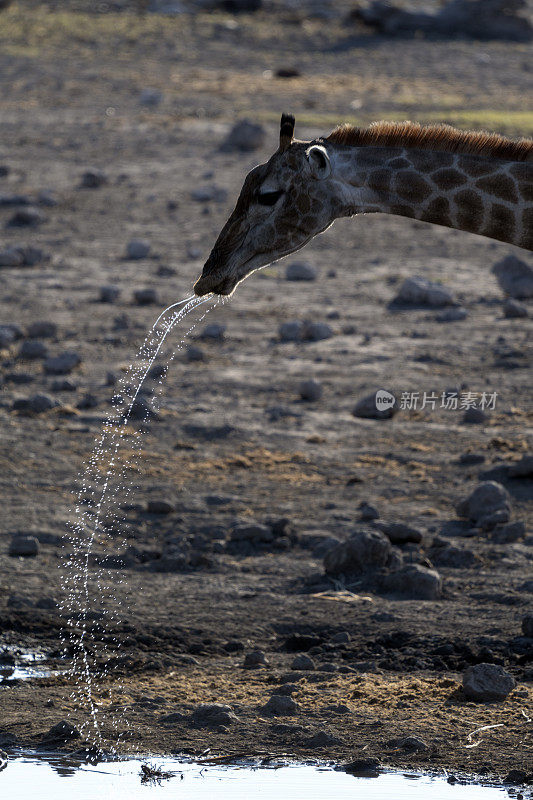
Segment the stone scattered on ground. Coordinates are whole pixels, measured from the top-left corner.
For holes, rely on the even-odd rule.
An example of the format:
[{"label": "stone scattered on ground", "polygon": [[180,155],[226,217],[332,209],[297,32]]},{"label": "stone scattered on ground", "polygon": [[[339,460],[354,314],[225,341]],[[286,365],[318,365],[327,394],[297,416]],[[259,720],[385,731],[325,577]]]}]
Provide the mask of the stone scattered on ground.
[{"label": "stone scattered on ground", "polygon": [[267,712],[275,716],[291,716],[296,714],[298,710],[298,704],[290,696],[284,695],[273,694],[266,704],[263,707],[263,711]]},{"label": "stone scattered on ground", "polygon": [[115,285],[105,285],[100,287],[99,296],[100,302],[113,304],[119,299],[120,295],[120,288]]},{"label": "stone scattered on ground", "polygon": [[463,500],[456,505],[457,516],[466,518],[483,530],[490,530],[500,524],[506,523],[510,520],[511,512],[511,500],[509,494],[504,486],[494,481],[487,481],[480,484]]},{"label": "stone scattered on ground", "polygon": [[324,558],[324,567],[327,574],[332,575],[356,573],[362,573],[380,567],[386,566],[389,561],[391,553],[391,544],[388,538],[381,532],[372,528],[360,527],[351,536],[347,541],[333,547],[327,552]]},{"label": "stone scattered on ground", "polygon": [[408,597],[429,600],[436,600],[441,596],[442,588],[442,581],[438,572],[418,564],[408,564],[400,569],[384,576],[382,580],[383,589],[387,592],[396,593]]},{"label": "stone scattered on ground", "polygon": [[56,323],[51,321],[44,320],[42,321],[35,321],[28,326],[27,333],[28,337],[33,338],[56,338],[58,333],[58,327]]},{"label": "stone scattered on ground", "polygon": [[265,142],[266,136],[266,131],[263,125],[251,121],[247,119],[240,119],[234,124],[220,147],[221,152],[238,152],[245,153],[252,152],[261,148]]},{"label": "stone scattered on ground", "polygon": [[526,262],[512,253],[495,264],[492,269],[493,274],[495,275],[501,288],[504,293],[515,299],[524,299],[533,298],[533,268]]},{"label": "stone scattered on ground", "polygon": [[313,379],[307,379],[309,380],[302,381],[299,386],[299,395],[302,400],[308,402],[316,402],[321,399],[323,392],[323,388],[321,383]]},{"label": "stone scattered on ground", "polygon": [[157,291],[152,288],[142,288],[134,291],[133,296],[136,303],[138,305],[144,306],[149,305],[153,305],[158,303],[158,298]]},{"label": "stone scattered on ground", "polygon": [[217,727],[230,725],[238,721],[237,717],[232,710],[231,706],[217,703],[205,703],[198,706],[194,711],[192,715],[191,720],[194,724],[200,727]]},{"label": "stone scattered on ground", "polygon": [[255,669],[268,666],[268,661],[265,654],[262,650],[255,650],[246,654],[243,665],[247,669]]},{"label": "stone scattered on ground", "polygon": [[139,96],[139,105],[149,108],[154,108],[160,105],[163,99],[163,95],[161,91],[155,88],[145,87],[141,92]]},{"label": "stone scattered on ground", "polygon": [[352,412],[353,416],[365,419],[384,420],[390,419],[399,411],[396,399],[393,394],[385,390],[378,390],[361,398],[356,404]]},{"label": "stone scattered on ground", "polygon": [[9,555],[13,557],[33,557],[39,554],[39,542],[34,536],[24,535],[15,535],[11,540],[9,548]]},{"label": "stone scattered on ground", "polygon": [[12,407],[14,411],[25,412],[33,414],[40,414],[58,406],[59,406],[59,402],[50,396],[43,393],[38,393],[26,398],[17,398],[13,403]]},{"label": "stone scattered on ground", "polygon": [[375,527],[382,531],[388,537],[392,544],[404,544],[409,542],[418,544],[422,541],[423,535],[420,530],[404,523],[397,523],[391,522],[379,521],[375,523]]},{"label": "stone scattered on ground", "polygon": [[141,260],[148,257],[152,248],[148,241],[141,239],[131,239],[126,246],[126,258],[130,260]]},{"label": "stone scattered on ground", "polygon": [[82,737],[80,731],[69,722],[65,720],[63,720],[50,728],[43,737],[43,743],[65,743]]},{"label": "stone scattered on ground", "polygon": [[304,671],[311,671],[315,669],[315,664],[312,659],[308,656],[304,654],[300,654],[295,657],[291,665],[291,670]]},{"label": "stone scattered on ground", "polygon": [[208,341],[223,341],[225,337],[226,325],[219,323],[208,323],[204,328],[200,334],[198,338]]},{"label": "stone scattered on ground", "polygon": [[392,305],[397,306],[408,306],[437,308],[456,304],[456,299],[452,291],[443,285],[433,282],[421,277],[413,277],[405,279],[399,291],[393,301]]},{"label": "stone scattered on ground", "polygon": [[39,208],[31,206],[17,209],[7,223],[7,227],[34,228],[46,222],[47,218],[46,216]]},{"label": "stone scattered on ground", "polygon": [[513,298],[509,297],[504,301],[503,310],[505,318],[512,319],[528,318],[529,314],[527,306]]},{"label": "stone scattered on ground", "polygon": [[47,374],[54,375],[61,375],[68,374],[81,363],[81,358],[78,353],[71,351],[66,351],[58,356],[47,358],[44,362],[44,370]]},{"label": "stone scattered on ground", "polygon": [[286,268],[285,275],[287,281],[315,281],[317,278],[317,271],[315,267],[309,263],[304,261],[291,262]]},{"label": "stone scattered on ground", "polygon": [[516,683],[514,677],[501,666],[490,663],[481,663],[468,667],[463,674],[463,691],[467,698],[477,702],[498,701],[504,700],[515,687]]},{"label": "stone scattered on ground", "polygon": [[108,180],[107,176],[104,171],[98,168],[89,168],[83,173],[80,184],[82,188],[95,189],[107,184]]}]

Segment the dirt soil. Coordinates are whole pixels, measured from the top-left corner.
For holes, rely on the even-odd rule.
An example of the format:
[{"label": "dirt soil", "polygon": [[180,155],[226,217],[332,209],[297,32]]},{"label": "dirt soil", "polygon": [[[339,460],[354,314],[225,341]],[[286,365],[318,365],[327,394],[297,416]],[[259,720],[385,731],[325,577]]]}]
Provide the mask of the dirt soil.
[{"label": "dirt soil", "polygon": [[[531,53],[524,44],[383,40],[362,34],[342,21],[311,20],[292,12],[237,16],[204,13],[174,17],[92,14],[15,2],[0,19],[0,195],[25,194],[45,217],[36,227],[10,227],[14,207],[0,206],[1,247],[32,244],[46,255],[33,266],[0,267],[0,323],[21,328],[2,351],[0,421],[0,646],[5,667],[23,651],[40,652],[51,669],[67,669],[77,648],[61,636],[67,616],[85,630],[88,658],[96,666],[91,689],[104,745],[134,752],[238,755],[269,752],[344,762],[375,757],[386,765],[504,778],[514,769],[532,776],[533,642],[522,634],[521,620],[531,607],[533,541],[531,476],[511,479],[506,467],[531,453],[531,318],[505,318],[502,293],[490,267],[512,251],[531,264],[531,255],[500,243],[426,224],[380,215],[338,222],[299,256],[317,269],[317,281],[286,282],[284,262],[247,279],[229,303],[215,307],[187,339],[200,351],[177,347],[202,310],[172,333],[158,363],[177,350],[164,382],[146,381],[159,397],[159,414],[145,423],[130,423],[116,457],[132,490],[124,500],[118,481],[108,495],[116,517],[96,533],[89,568],[87,617],[67,613],[84,605],[82,586],[69,607],[71,539],[66,535],[85,465],[111,408],[114,377],[125,375],[147,331],[165,305],[187,296],[251,166],[274,152],[280,111],[294,111],[300,139],[328,133],[335,123],[393,117],[485,126],[517,135],[533,134],[533,113],[523,105],[531,86]],[[377,508],[381,522],[405,523],[421,532],[421,541],[401,547],[402,560],[436,567],[443,580],[442,597],[432,601],[385,594],[365,576],[333,580],[324,573],[323,557],[332,537],[343,541],[359,526],[363,500]],[[65,718],[94,740],[85,687],[58,675],[0,684],[0,748],[42,746],[49,728]],[[464,424],[461,410],[402,410],[391,420],[361,419],[351,414],[357,400],[381,386],[395,392],[497,392],[496,406],[480,424]],[[526,523],[526,532],[507,542],[457,519],[455,507],[487,475],[504,483],[511,496],[512,520]],[[435,309],[395,310],[390,304],[404,278],[416,275],[441,282],[454,291],[467,316],[446,322]],[[461,692],[462,671],[477,662],[501,663],[518,682],[505,701],[473,703]],[[218,149],[236,117],[263,123],[266,142],[252,154]],[[319,341],[282,342],[278,326],[293,319],[328,323],[333,335]],[[57,324],[34,359],[19,354],[36,320]],[[42,359],[75,350],[81,361],[68,375],[49,375]],[[286,683],[296,704],[288,716],[274,716],[263,706]],[[14,402],[42,392],[61,404],[39,414],[15,410]],[[13,533],[36,536],[40,549],[35,557],[8,556]],[[324,395],[313,403],[300,400],[300,381],[320,380]],[[135,237],[151,242],[148,257],[125,259],[126,244]],[[199,703],[228,704],[214,725],[197,716]],[[79,188],[88,168],[102,169],[107,179],[98,189]],[[236,523],[267,524],[246,540],[235,538]],[[100,302],[100,287],[113,283],[122,292],[113,304]],[[159,105],[141,105],[140,92],[148,87],[162,92]],[[149,287],[158,293],[152,305],[139,305],[132,293]],[[206,323],[226,325],[222,338],[201,338]],[[257,649],[266,657],[258,668],[244,668],[245,657]],[[296,655],[310,656],[313,670],[291,669]],[[276,69],[298,68],[297,78],[276,78]],[[191,193],[205,187],[214,199],[194,200]],[[80,737],[60,746],[80,748]]]}]

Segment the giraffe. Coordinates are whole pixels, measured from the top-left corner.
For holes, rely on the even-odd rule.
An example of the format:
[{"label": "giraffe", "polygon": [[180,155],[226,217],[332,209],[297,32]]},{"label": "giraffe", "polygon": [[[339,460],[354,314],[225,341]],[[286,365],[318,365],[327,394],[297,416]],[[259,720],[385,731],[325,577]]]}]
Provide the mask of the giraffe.
[{"label": "giraffe", "polygon": [[194,287],[196,295],[214,294],[227,295],[250,273],[300,249],[315,236],[328,228],[336,218],[372,212],[381,212],[413,218],[478,234],[533,250],[533,139],[514,141],[497,134],[461,131],[445,125],[421,126],[415,123],[378,122],[365,129],[342,125],[325,138],[308,141],[294,140],[295,117],[285,114],[281,118],[279,148],[267,163],[256,166],[246,177],[236,206],[222,230]]}]

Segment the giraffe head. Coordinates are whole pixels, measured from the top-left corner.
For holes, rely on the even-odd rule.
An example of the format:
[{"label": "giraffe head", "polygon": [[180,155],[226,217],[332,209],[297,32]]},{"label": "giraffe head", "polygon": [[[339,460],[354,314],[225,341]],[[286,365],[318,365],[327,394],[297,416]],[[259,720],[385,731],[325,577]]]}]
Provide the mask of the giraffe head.
[{"label": "giraffe head", "polygon": [[229,295],[248,274],[302,248],[309,240],[329,227],[336,214],[335,193],[326,188],[333,169],[323,140],[304,142],[293,139],[295,117],[284,114],[281,119],[279,148],[267,163],[257,166],[247,175],[235,208],[222,230],[194,288],[196,295],[212,293]]}]

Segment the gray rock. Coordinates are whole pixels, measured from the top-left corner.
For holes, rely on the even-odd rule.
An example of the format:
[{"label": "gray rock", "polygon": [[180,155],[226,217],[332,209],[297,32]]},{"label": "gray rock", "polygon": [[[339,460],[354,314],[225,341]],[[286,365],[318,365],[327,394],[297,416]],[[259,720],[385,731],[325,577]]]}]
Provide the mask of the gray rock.
[{"label": "gray rock", "polygon": [[108,181],[107,177],[103,170],[96,168],[89,168],[82,174],[80,185],[83,188],[95,189],[105,185]]},{"label": "gray rock", "polygon": [[428,749],[428,746],[425,741],[417,737],[413,736],[408,736],[397,741],[396,746],[403,750],[412,752],[419,751],[424,751]]},{"label": "gray rock", "polygon": [[59,403],[48,395],[42,393],[38,393],[28,398],[19,398],[15,400],[12,406],[13,410],[38,414],[49,410],[60,405]]},{"label": "gray rock", "polygon": [[264,652],[260,650],[254,650],[253,652],[247,653],[245,657],[243,666],[247,669],[255,669],[268,666],[268,661]]},{"label": "gray rock", "polygon": [[28,339],[23,342],[20,348],[18,355],[20,359],[34,360],[47,358],[48,354],[48,350],[45,343],[37,339]]},{"label": "gray rock", "polygon": [[206,357],[204,352],[201,348],[193,344],[191,344],[186,347],[185,356],[186,360],[191,363],[205,361]]},{"label": "gray rock", "polygon": [[199,187],[191,192],[191,199],[197,202],[225,202],[227,198],[227,190],[215,185],[209,185],[211,186]]},{"label": "gray rock", "polygon": [[482,702],[494,700],[504,700],[515,687],[516,683],[514,677],[510,674],[501,666],[494,664],[483,663],[471,666],[466,669],[463,674],[463,691],[467,698],[475,701]]},{"label": "gray rock", "polygon": [[304,746],[315,749],[334,746],[342,744],[342,740],[325,731],[319,731],[313,736],[305,741]]},{"label": "gray rock", "polygon": [[528,455],[523,457],[518,461],[509,466],[507,473],[509,478],[533,478],[533,455]]},{"label": "gray rock", "polygon": [[522,631],[525,636],[529,638],[533,638],[533,614],[526,614],[522,619],[521,628],[522,626]]},{"label": "gray rock", "polygon": [[350,633],[346,631],[342,631],[335,634],[331,637],[331,642],[335,644],[349,644],[351,640]]},{"label": "gray rock", "polygon": [[136,303],[141,306],[157,304],[158,302],[158,298],[156,290],[152,288],[145,288],[134,291],[133,296]]},{"label": "gray rock", "polygon": [[0,253],[0,266],[26,266],[31,267],[47,259],[41,249],[28,245],[18,245],[7,248]]},{"label": "gray rock", "polygon": [[296,261],[288,265],[286,269],[285,276],[287,281],[315,281],[317,278],[317,271],[314,266],[307,262]]},{"label": "gray rock", "polygon": [[512,298],[507,298],[504,303],[503,306],[504,317],[509,319],[526,318],[530,315],[529,314],[527,307],[523,304]]},{"label": "gray rock", "polygon": [[444,310],[435,315],[435,321],[441,323],[447,323],[460,321],[466,319],[468,315],[468,313],[466,309],[462,307],[455,307]]},{"label": "gray rock", "polygon": [[392,303],[396,305],[432,307],[442,307],[456,304],[455,296],[451,290],[440,284],[432,282],[420,277],[413,277],[405,279],[399,291]]},{"label": "gray rock", "polygon": [[307,341],[314,342],[328,339],[334,336],[332,328],[326,323],[322,322],[307,321],[303,323],[302,337],[303,341]]},{"label": "gray rock", "polygon": [[385,576],[382,581],[382,586],[385,591],[399,594],[407,597],[428,600],[434,600],[439,598],[441,594],[442,584],[440,576],[436,570],[429,569],[418,564],[409,564],[400,569]]},{"label": "gray rock", "polygon": [[368,419],[383,420],[392,418],[398,411],[398,404],[394,395],[386,390],[381,389],[365,396],[358,401],[352,412],[352,416]]},{"label": "gray rock", "polygon": [[511,501],[507,490],[500,484],[493,481],[480,483],[469,496],[457,504],[456,509],[458,516],[467,518],[478,526],[485,530],[489,530],[500,524],[508,522],[511,514]]},{"label": "gray rock", "polygon": [[210,704],[201,704],[195,709],[192,715],[192,722],[199,727],[212,727],[225,726],[234,723],[238,720],[231,707],[228,705],[214,703]]},{"label": "gray rock", "polygon": [[285,683],[276,688],[276,694],[279,695],[290,696],[295,692],[299,690],[297,684],[291,683]]},{"label": "gray rock", "polygon": [[524,523],[520,521],[512,523],[509,523],[500,527],[495,528],[492,535],[492,539],[495,543],[502,544],[506,544],[515,542],[525,538],[526,532],[526,528]]},{"label": "gray rock", "polygon": [[147,512],[151,514],[160,515],[167,515],[172,513],[176,511],[174,504],[167,500],[161,499],[153,499],[147,501]]},{"label": "gray rock", "polygon": [[409,542],[418,544],[422,541],[423,536],[421,531],[413,527],[403,523],[385,522],[380,521],[375,523],[375,526],[385,534],[393,544],[404,544]]},{"label": "gray rock", "polygon": [[56,338],[58,330],[56,323],[49,321],[37,321],[30,324],[27,331],[27,335],[32,338]]},{"label": "gray rock", "polygon": [[211,323],[206,325],[201,333],[200,332],[199,338],[208,341],[223,341],[225,336],[226,326],[220,323]]},{"label": "gray rock", "polygon": [[315,665],[313,660],[309,656],[304,654],[300,654],[295,657],[291,665],[291,670],[304,671],[311,671],[315,669]]},{"label": "gray rock", "polygon": [[514,255],[510,254],[494,265],[492,271],[496,276],[501,289],[509,296],[516,299],[525,299],[533,297],[533,268],[524,261]]},{"label": "gray rock", "polygon": [[51,208],[58,205],[58,201],[55,196],[53,192],[45,189],[40,191],[38,197],[38,203],[42,206]]},{"label": "gray rock", "polygon": [[462,424],[482,424],[488,421],[489,416],[486,412],[479,408],[471,407],[466,409],[461,420]]},{"label": "gray rock", "polygon": [[157,107],[162,102],[163,96],[162,92],[157,89],[147,87],[142,90],[139,96],[139,104],[144,107],[153,108]]},{"label": "gray rock", "polygon": [[58,375],[69,374],[77,366],[81,363],[81,358],[75,351],[67,351],[57,356],[46,359],[44,363],[44,369],[47,374]]},{"label": "gray rock", "polygon": [[22,266],[24,261],[23,256],[19,249],[12,247],[8,247],[0,252],[0,267],[15,267]]},{"label": "gray rock", "polygon": [[455,568],[469,568],[479,563],[479,559],[474,552],[466,548],[462,548],[451,544],[448,544],[443,547],[438,547],[432,550],[430,554],[431,559],[434,564],[440,567]]},{"label": "gray rock", "polygon": [[133,239],[127,244],[126,251],[126,257],[131,260],[140,260],[145,258],[150,254],[151,246],[148,241],[140,239]]},{"label": "gray rock", "polygon": [[355,532],[347,541],[333,547],[324,555],[324,566],[326,573],[331,575],[357,573],[363,573],[375,568],[384,567],[390,559],[392,547],[388,538],[380,531],[362,527]]},{"label": "gray rock", "polygon": [[129,414],[129,419],[136,421],[141,421],[158,420],[159,416],[148,399],[139,395],[133,402]]},{"label": "gray rock", "polygon": [[14,535],[10,543],[9,550],[9,555],[15,557],[33,557],[39,554],[39,542],[35,537],[27,535]]},{"label": "gray rock", "polygon": [[10,219],[7,224],[8,227],[36,227],[46,221],[47,219],[46,215],[39,209],[31,206],[17,210]]},{"label": "gray rock", "polygon": [[0,325],[0,347],[9,347],[14,342],[24,337],[22,329],[17,324],[12,324],[8,325]]},{"label": "gray rock", "polygon": [[65,720],[63,720],[50,728],[43,738],[44,741],[49,742],[57,742],[57,743],[70,741],[81,737],[79,730],[75,728],[72,724]]},{"label": "gray rock", "polygon": [[115,285],[105,285],[100,287],[99,296],[100,302],[113,304],[119,299],[120,295],[120,288]]},{"label": "gray rock", "polygon": [[232,541],[236,541],[261,542],[268,543],[273,541],[274,536],[270,527],[259,523],[238,523],[234,525],[231,534]]},{"label": "gray rock", "polygon": [[240,119],[234,124],[220,148],[221,152],[252,152],[262,147],[265,141],[266,135],[266,130],[262,125],[250,121],[246,119]]},{"label": "gray rock", "polygon": [[52,382],[50,387],[52,391],[57,392],[72,392],[77,391],[77,384],[71,380],[67,379],[57,379]]},{"label": "gray rock", "polygon": [[296,714],[298,709],[298,705],[290,696],[274,694],[263,707],[263,710],[275,716],[290,716]]},{"label": "gray rock", "polygon": [[308,402],[315,402],[321,399],[323,393],[323,389],[321,383],[313,379],[309,379],[301,382],[299,388],[299,395],[302,400]]},{"label": "gray rock", "polygon": [[282,342],[287,342],[302,341],[304,325],[301,321],[295,320],[297,321],[289,321],[281,324],[278,333],[279,337]]},{"label": "gray rock", "polygon": [[358,509],[360,513],[360,519],[363,521],[372,521],[378,519],[380,515],[378,511],[374,506],[364,501],[359,504]]}]

